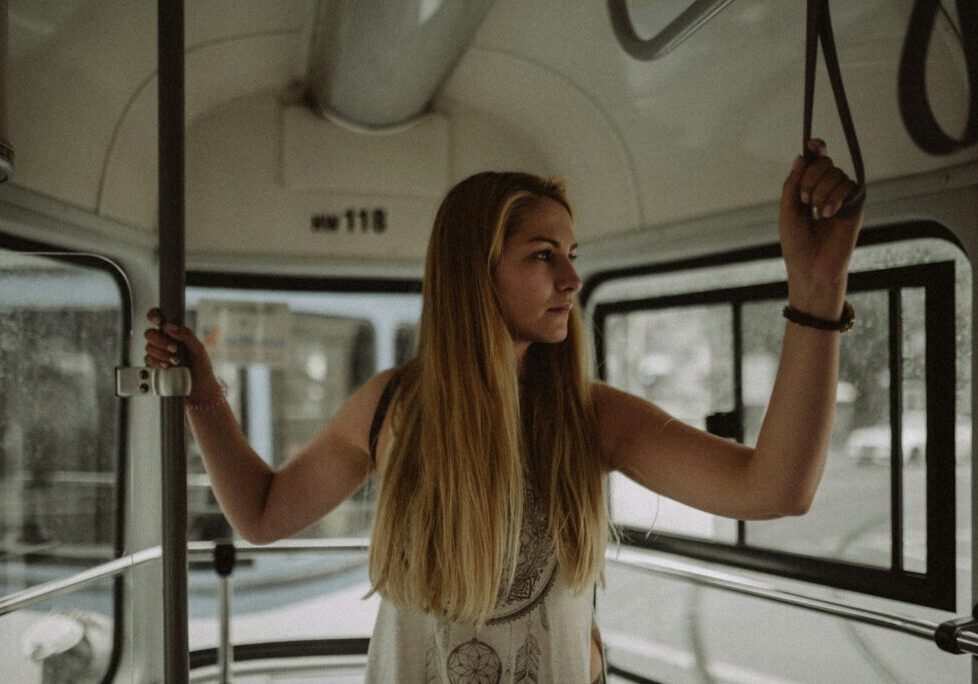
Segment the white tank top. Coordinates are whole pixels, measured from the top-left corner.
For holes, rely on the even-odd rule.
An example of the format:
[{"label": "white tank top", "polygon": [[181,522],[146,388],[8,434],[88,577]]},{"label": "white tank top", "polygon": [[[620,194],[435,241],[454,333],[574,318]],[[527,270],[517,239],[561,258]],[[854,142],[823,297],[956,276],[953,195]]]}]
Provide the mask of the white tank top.
[{"label": "white tank top", "polygon": [[407,609],[383,597],[369,647],[366,680],[367,684],[430,684],[515,684],[530,683],[589,684],[591,630],[593,615],[593,590],[576,591],[569,586],[557,566],[553,543],[547,533],[546,517],[534,496],[528,495],[514,582],[505,596],[500,595],[492,619],[480,629],[459,622],[445,624],[433,615]]}]

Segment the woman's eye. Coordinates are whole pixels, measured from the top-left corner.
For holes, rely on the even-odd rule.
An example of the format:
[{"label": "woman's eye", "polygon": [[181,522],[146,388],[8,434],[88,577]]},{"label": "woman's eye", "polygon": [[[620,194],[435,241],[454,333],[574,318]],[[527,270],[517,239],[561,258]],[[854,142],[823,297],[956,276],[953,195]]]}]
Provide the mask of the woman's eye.
[{"label": "woman's eye", "polygon": [[550,250],[538,252],[533,255],[533,258],[538,260],[545,261],[551,261],[553,254]]},{"label": "woman's eye", "polygon": [[568,257],[572,262],[576,261],[578,258],[578,254],[576,253],[570,253]]}]

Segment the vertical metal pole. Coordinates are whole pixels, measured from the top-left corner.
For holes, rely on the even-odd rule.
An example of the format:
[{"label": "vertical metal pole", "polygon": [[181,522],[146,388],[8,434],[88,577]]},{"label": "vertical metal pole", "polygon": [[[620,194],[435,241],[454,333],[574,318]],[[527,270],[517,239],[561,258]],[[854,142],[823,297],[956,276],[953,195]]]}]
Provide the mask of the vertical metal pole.
[{"label": "vertical metal pole", "polygon": [[236,549],[233,542],[222,542],[215,545],[214,553],[214,566],[219,579],[219,621],[220,631],[218,647],[218,664],[221,684],[228,684],[231,680],[231,665],[233,658],[233,649],[230,638],[231,606],[232,587],[231,582],[236,559]]},{"label": "vertical metal pole", "polygon": [[[184,316],[184,13],[183,0],[158,0],[159,240],[159,273],[160,307],[165,321],[183,325]],[[182,397],[165,397],[161,399],[162,421],[162,482],[163,528],[162,532],[165,669],[166,684],[185,684],[189,678],[188,614],[187,597],[187,531],[186,452]]]},{"label": "vertical metal pole", "polygon": [[6,139],[7,125],[6,111],[8,102],[7,95],[6,79],[8,52],[8,0],[0,0],[0,183],[12,179],[14,168],[14,152],[12,147]]},{"label": "vertical metal pole", "polygon": [[230,680],[231,650],[230,638],[231,590],[231,576],[221,576],[219,582],[220,594],[219,598],[220,604],[220,629],[218,651],[218,662],[221,684],[228,684]]}]

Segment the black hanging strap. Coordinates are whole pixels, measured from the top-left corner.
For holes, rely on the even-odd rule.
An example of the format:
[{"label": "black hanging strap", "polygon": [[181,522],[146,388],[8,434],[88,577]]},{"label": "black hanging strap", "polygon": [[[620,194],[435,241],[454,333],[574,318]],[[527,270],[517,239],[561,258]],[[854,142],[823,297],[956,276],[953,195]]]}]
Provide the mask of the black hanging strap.
[{"label": "black hanging strap", "polygon": [[909,135],[920,148],[933,155],[948,155],[978,142],[978,3],[973,0],[957,0],[956,5],[960,28],[960,37],[966,65],[969,93],[969,108],[966,126],[961,138],[956,139],[946,134],[935,119],[928,97],[925,78],[928,46],[934,29],[937,13],[942,10],[940,0],[917,0],[914,5],[901,57],[898,85],[898,96],[901,115]]},{"label": "black hanging strap", "polygon": [[818,45],[820,41],[839,116],[855,171],[857,187],[846,199],[836,216],[849,217],[859,212],[865,200],[865,174],[861,152],[844,89],[834,41],[828,0],[807,0],[805,87],[803,136],[803,151],[806,161],[811,162],[814,156],[805,143],[812,137],[812,116],[814,101],[814,85]]}]

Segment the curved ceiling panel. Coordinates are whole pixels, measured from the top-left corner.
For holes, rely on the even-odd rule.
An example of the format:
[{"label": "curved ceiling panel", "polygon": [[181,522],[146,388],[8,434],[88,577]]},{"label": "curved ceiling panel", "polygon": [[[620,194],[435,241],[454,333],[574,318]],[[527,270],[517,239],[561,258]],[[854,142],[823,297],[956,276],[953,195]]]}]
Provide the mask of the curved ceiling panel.
[{"label": "curved ceiling panel", "polygon": [[[648,64],[628,58],[613,36],[605,3],[570,0],[495,0],[450,78],[436,95],[435,108],[449,117],[452,179],[485,164],[521,163],[525,168],[566,176],[578,208],[578,232],[586,239],[714,215],[775,200],[786,167],[800,145],[804,3],[738,0],[663,59]],[[114,0],[45,2],[11,0],[8,136],[17,153],[16,186],[144,228],[156,225],[155,4]],[[312,0],[187,0],[187,102],[189,122],[254,93],[290,94],[306,71],[315,4]],[[871,182],[907,176],[978,159],[976,148],[938,159],[917,150],[903,129],[896,102],[896,71],[912,0],[869,0],[832,6],[839,54]],[[931,42],[928,81],[934,108],[946,129],[953,131],[964,117],[967,88],[955,31],[941,20]],[[828,83],[820,72],[817,85],[815,128],[846,162]],[[647,31],[666,18],[659,3],[631,3],[636,23]]]},{"label": "curved ceiling panel", "polygon": [[[242,96],[257,92],[278,91],[297,77],[295,55],[296,32],[286,30],[279,33],[228,39],[191,49],[186,60],[186,79],[187,125],[206,113]],[[157,162],[156,121],[157,88],[155,75],[146,81],[123,113],[106,155],[103,176],[99,189],[97,210],[104,215],[123,222],[149,228],[156,226],[156,166]]]},{"label": "curved ceiling panel", "polygon": [[[801,146],[805,4],[738,0],[664,58],[651,62],[636,62],[619,47],[611,29],[605,3],[501,0],[494,5],[475,38],[476,49],[502,52],[549,72],[574,85],[601,112],[605,128],[613,132],[632,159],[644,226],[662,226],[775,201],[790,162]],[[903,128],[896,100],[896,73],[912,1],[867,0],[833,5],[833,19],[841,64],[870,182],[906,176],[978,158],[978,147],[941,160],[916,149]],[[941,22],[931,44],[928,79],[935,107],[955,131],[955,122],[963,120],[967,88],[957,38],[946,22]],[[828,139],[834,154],[849,163],[826,75],[821,70],[816,81],[815,133]],[[562,111],[537,91],[535,79],[512,73],[513,84],[498,93],[511,100],[492,107],[535,109],[543,119],[562,117]],[[670,18],[667,3],[632,3],[633,16],[643,27],[657,26]],[[469,74],[464,97],[478,97],[479,77],[495,85],[497,76],[485,71]],[[573,130],[547,138],[551,147],[578,145]],[[593,136],[594,129],[580,129],[575,135]],[[621,225],[610,228],[617,233],[627,228]],[[448,87],[460,89],[457,78]]]},{"label": "curved ceiling panel", "polygon": [[[524,60],[513,54],[473,47],[465,55],[444,88],[443,96],[489,112],[509,122],[534,141],[545,156],[548,170],[565,178],[575,208],[577,236],[581,239],[589,239],[608,232],[626,230],[639,226],[642,222],[629,155],[615,129],[615,125],[590,98],[570,81],[542,65]],[[461,139],[455,144],[466,145]]]}]

